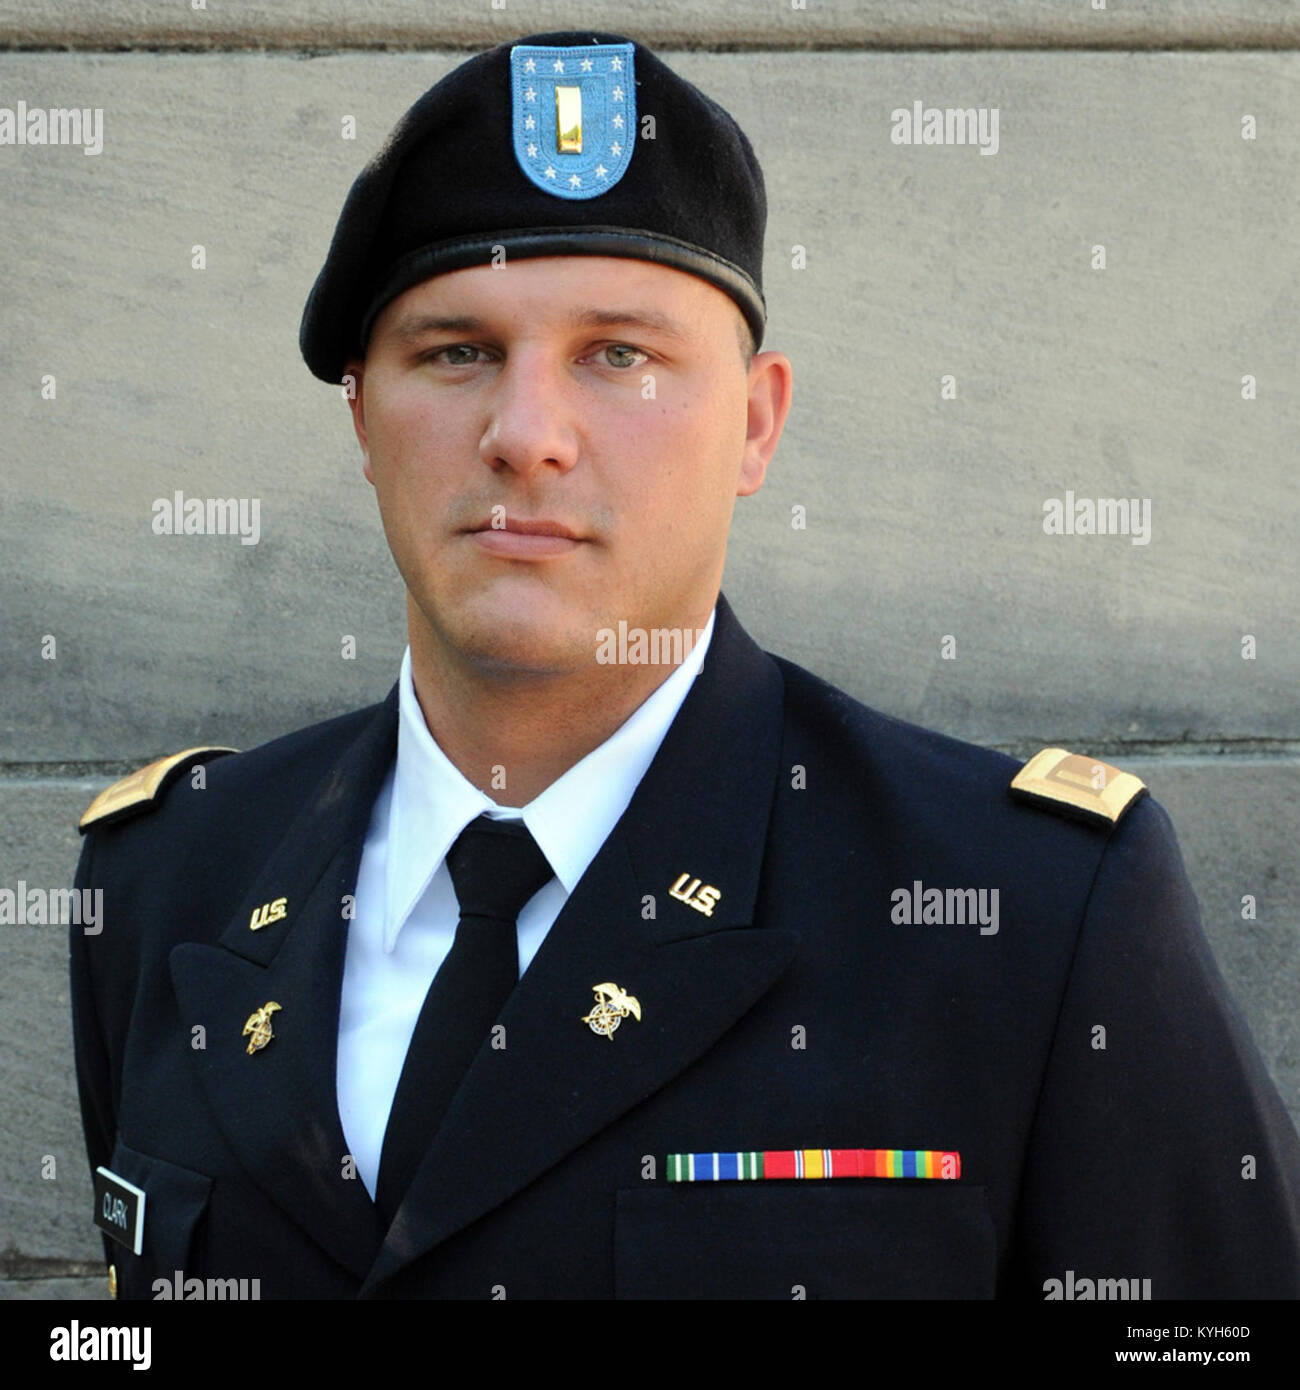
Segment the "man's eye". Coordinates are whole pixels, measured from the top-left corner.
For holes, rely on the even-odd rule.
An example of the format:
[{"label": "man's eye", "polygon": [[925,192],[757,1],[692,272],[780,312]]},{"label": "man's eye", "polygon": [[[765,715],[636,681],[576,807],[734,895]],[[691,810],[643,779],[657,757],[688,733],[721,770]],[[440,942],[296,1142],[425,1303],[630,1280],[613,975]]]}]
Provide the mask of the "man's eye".
[{"label": "man's eye", "polygon": [[[452,366],[470,366],[487,359],[483,349],[471,344],[454,344],[435,349],[427,354],[427,359]],[[642,360],[648,360],[647,354],[627,344],[610,344],[600,350],[607,365],[625,369],[634,367]]]},{"label": "man's eye", "polygon": [[457,344],[439,348],[428,354],[429,360],[440,361],[445,361],[447,365],[473,365],[479,360],[482,350],[474,345],[464,344]]},{"label": "man's eye", "polygon": [[647,356],[639,350],[625,344],[612,344],[602,349],[606,357],[606,361],[609,365],[622,368],[632,367],[638,364],[633,359]]}]

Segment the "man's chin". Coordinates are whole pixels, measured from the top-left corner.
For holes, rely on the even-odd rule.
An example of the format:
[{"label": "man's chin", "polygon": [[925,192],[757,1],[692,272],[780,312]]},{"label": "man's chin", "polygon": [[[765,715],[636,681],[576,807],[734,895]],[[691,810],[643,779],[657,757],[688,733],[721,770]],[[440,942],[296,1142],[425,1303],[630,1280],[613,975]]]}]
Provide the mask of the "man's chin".
[{"label": "man's chin", "polygon": [[524,592],[498,585],[495,591],[463,604],[454,614],[443,613],[433,629],[437,637],[466,664],[495,679],[544,679],[576,674],[596,666],[597,642],[594,625],[584,626],[571,609],[565,611],[558,596]]},{"label": "man's chin", "polygon": [[547,642],[539,633],[515,640],[505,637],[498,642],[486,645],[479,644],[462,648],[461,655],[465,662],[473,667],[486,679],[526,682],[559,679],[572,676],[595,667],[594,657],[588,654],[578,655],[571,650]]}]

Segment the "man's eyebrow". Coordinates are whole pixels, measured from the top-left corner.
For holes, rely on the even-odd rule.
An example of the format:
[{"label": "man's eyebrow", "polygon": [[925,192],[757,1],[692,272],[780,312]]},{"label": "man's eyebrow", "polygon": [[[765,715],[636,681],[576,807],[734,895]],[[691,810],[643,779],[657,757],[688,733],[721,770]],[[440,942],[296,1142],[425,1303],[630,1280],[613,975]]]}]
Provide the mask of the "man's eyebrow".
[{"label": "man's eyebrow", "polygon": [[605,310],[592,308],[584,310],[576,310],[568,317],[572,327],[608,327],[631,326],[658,332],[681,341],[688,341],[692,335],[674,319],[661,311],[649,309],[613,309]]},{"label": "man's eyebrow", "polygon": [[[572,328],[619,327],[643,328],[684,342],[692,338],[687,330],[673,318],[661,311],[649,309],[608,309],[589,308],[572,311],[567,320]],[[406,341],[413,341],[432,333],[476,335],[490,331],[486,321],[472,315],[442,315],[423,313],[405,315],[393,328],[394,336]]]},{"label": "man's eyebrow", "polygon": [[482,332],[485,326],[482,321],[472,316],[441,316],[426,314],[409,314],[400,319],[393,329],[394,335],[404,340],[414,340],[435,332],[461,333],[470,334]]}]

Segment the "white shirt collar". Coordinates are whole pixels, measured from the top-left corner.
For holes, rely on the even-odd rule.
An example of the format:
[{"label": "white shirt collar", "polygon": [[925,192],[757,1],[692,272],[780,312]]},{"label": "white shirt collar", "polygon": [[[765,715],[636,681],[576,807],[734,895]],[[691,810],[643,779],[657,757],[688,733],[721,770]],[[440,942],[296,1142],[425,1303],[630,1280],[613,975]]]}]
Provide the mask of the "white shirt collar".
[{"label": "white shirt collar", "polygon": [[610,737],[522,808],[501,805],[467,781],[431,736],[414,691],[409,646],[404,654],[399,679],[398,743],[389,812],[384,951],[392,952],[399,933],[462,830],[480,814],[523,819],[567,894],[572,892],[626,808],[664,738],[703,663],[713,633],[716,611],[684,661]]}]

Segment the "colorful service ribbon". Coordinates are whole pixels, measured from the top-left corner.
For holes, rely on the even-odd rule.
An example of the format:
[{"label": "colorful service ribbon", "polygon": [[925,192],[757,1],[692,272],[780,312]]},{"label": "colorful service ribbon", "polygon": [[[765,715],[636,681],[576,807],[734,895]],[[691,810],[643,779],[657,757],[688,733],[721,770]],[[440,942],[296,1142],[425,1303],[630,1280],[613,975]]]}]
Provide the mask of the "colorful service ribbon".
[{"label": "colorful service ribbon", "polygon": [[960,1154],[954,1151],[876,1149],[804,1149],[784,1151],[754,1151],[670,1154],[667,1158],[667,1179],[671,1182],[783,1179],[886,1178],[959,1179],[961,1170]]}]

